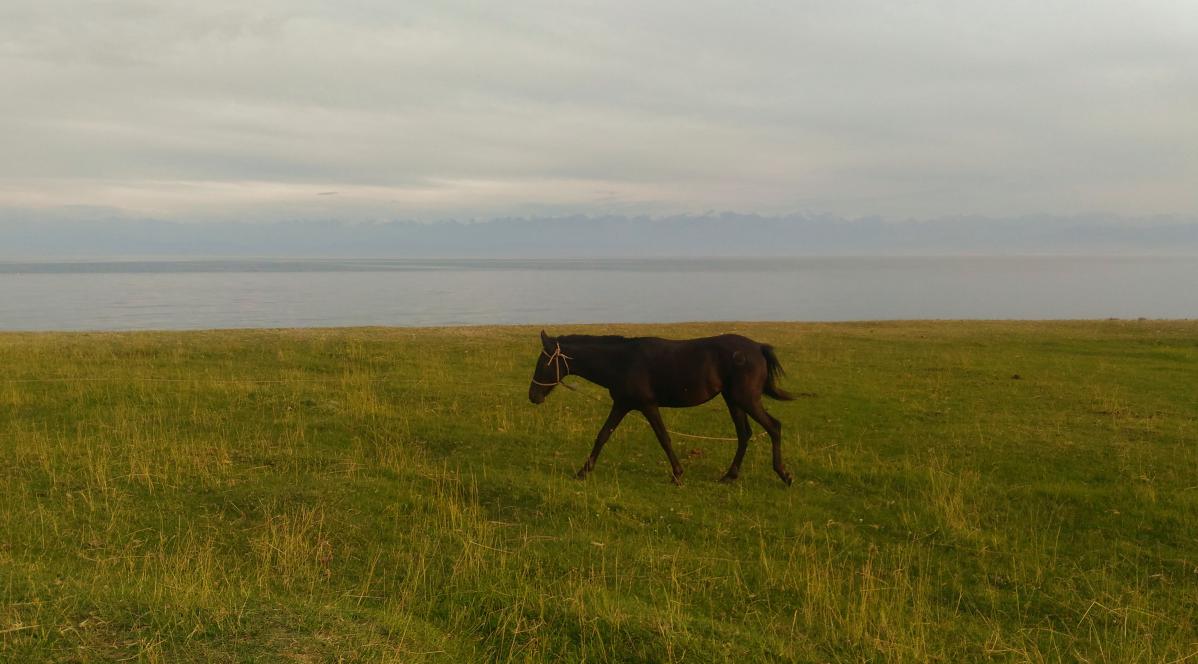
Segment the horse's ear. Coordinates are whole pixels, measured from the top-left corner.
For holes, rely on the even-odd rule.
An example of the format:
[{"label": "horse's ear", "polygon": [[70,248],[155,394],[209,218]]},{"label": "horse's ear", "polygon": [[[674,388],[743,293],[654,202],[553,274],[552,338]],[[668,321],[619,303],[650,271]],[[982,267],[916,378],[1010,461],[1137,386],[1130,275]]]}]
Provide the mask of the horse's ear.
[{"label": "horse's ear", "polygon": [[540,335],[543,346],[546,350],[550,350],[553,345],[553,341],[545,331],[546,330],[541,330]]}]

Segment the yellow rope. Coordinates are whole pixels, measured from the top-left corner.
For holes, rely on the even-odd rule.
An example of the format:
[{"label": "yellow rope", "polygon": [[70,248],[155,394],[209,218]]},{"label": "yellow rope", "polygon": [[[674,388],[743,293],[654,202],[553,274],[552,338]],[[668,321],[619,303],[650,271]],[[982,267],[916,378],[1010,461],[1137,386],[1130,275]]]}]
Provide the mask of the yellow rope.
[{"label": "yellow rope", "polygon": [[[573,358],[564,354],[561,349],[560,343],[558,343],[552,356],[543,349],[541,354],[550,357],[545,366],[553,365],[555,369],[555,383],[545,383],[538,381],[534,377],[531,382],[541,386],[552,387],[563,383],[562,381],[563,377],[561,373],[561,364],[565,362],[566,368],[566,375],[570,375],[570,369],[568,360]],[[574,390],[575,388],[567,386],[569,389]]]}]

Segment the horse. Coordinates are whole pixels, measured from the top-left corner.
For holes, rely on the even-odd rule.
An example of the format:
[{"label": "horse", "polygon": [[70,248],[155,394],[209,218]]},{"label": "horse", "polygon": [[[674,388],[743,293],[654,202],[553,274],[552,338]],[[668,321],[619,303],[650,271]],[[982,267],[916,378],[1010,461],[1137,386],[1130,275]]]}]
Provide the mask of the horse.
[{"label": "horse", "polygon": [[529,387],[529,401],[539,405],[566,376],[575,375],[607,389],[612,399],[611,410],[596,437],[590,454],[576,476],[583,480],[595,466],[603,446],[626,415],[633,410],[641,412],[651,426],[670,464],[674,483],[680,484],[683,472],[658,408],[662,407],[679,408],[696,406],[722,395],[736,430],[738,446],[731,464],[721,482],[736,481],[751,433],[748,417],[754,420],[768,432],[772,442],[773,469],[788,486],[793,481],[783,462],[781,448],[781,424],[762,407],[762,394],[777,400],[793,400],[792,396],[777,386],[777,379],[785,373],[772,347],[739,335],[730,334],[686,340],[671,340],[653,337],[574,335],[552,337],[541,330],[541,348]]}]

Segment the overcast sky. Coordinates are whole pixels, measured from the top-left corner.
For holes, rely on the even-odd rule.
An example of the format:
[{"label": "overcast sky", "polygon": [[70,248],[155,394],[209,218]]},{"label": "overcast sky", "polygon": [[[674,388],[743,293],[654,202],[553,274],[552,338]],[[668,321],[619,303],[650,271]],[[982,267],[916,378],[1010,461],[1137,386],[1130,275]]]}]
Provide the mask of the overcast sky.
[{"label": "overcast sky", "polygon": [[876,2],[522,2],[114,1],[4,0],[0,13],[0,208],[46,209],[70,205],[115,207],[129,214],[175,219],[426,219],[574,213],[809,212],[902,218],[963,214],[1002,216],[1030,213],[1198,214],[1198,2],[1153,0]]}]

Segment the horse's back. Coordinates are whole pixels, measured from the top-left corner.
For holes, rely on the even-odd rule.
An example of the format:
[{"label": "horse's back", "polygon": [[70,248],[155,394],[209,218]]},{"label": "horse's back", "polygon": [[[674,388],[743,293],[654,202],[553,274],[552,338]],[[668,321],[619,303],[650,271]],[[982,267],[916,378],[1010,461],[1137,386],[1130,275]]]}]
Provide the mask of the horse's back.
[{"label": "horse's back", "polygon": [[759,348],[762,344],[740,334],[724,334],[714,336],[685,339],[668,339],[657,337],[635,337],[629,340],[638,343],[647,348],[666,350],[677,352],[684,352],[690,350],[713,349],[742,350],[748,348]]}]

